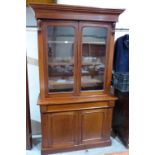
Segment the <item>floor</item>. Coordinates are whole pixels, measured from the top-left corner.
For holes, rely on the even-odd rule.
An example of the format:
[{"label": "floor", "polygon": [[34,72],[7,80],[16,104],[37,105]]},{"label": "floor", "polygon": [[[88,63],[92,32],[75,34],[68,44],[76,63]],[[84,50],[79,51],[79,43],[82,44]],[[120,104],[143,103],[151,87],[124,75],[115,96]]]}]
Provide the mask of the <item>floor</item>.
[{"label": "floor", "polygon": [[[94,148],[92,149],[84,150],[69,152],[62,153],[52,154],[53,155],[103,155],[107,153],[120,152],[127,151],[128,149],[122,144],[120,140],[116,137],[114,140],[114,138],[110,138],[112,139],[112,145],[107,147]],[[33,141],[33,146],[32,150],[29,151],[29,150],[26,151],[26,155],[40,155],[41,143],[41,139],[39,138],[34,138]]]},{"label": "floor", "polygon": [[105,155],[129,155],[129,154],[128,150],[127,152],[123,152],[115,153],[109,153]]}]

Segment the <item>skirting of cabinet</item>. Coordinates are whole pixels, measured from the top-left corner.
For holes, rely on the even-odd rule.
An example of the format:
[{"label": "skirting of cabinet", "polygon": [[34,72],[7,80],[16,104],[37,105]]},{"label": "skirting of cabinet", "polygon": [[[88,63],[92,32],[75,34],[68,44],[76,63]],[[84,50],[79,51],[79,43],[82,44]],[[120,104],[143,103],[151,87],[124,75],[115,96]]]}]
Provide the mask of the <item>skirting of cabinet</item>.
[{"label": "skirting of cabinet", "polygon": [[64,152],[76,150],[80,150],[92,148],[101,147],[107,146],[111,145],[111,140],[110,139],[108,140],[103,142],[91,144],[83,145],[79,145],[71,146],[67,148],[52,148],[54,149],[50,148],[42,148],[41,151],[41,155],[47,155],[53,153]]}]

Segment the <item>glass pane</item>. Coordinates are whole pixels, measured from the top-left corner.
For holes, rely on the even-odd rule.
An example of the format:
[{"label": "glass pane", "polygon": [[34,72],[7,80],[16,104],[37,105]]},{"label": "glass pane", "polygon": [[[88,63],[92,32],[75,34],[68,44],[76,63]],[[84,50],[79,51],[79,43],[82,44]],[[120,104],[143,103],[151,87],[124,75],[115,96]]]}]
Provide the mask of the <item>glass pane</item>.
[{"label": "glass pane", "polygon": [[75,30],[73,27],[57,26],[50,26],[47,28],[48,36],[48,81],[49,92],[68,92],[73,91],[73,86],[74,80],[73,76],[74,68],[74,50]]},{"label": "glass pane", "polygon": [[81,90],[85,91],[86,90],[100,90],[104,89],[104,75],[105,65],[106,47],[107,34],[107,30],[106,28],[96,27],[84,27],[82,33],[82,58],[81,77]]}]

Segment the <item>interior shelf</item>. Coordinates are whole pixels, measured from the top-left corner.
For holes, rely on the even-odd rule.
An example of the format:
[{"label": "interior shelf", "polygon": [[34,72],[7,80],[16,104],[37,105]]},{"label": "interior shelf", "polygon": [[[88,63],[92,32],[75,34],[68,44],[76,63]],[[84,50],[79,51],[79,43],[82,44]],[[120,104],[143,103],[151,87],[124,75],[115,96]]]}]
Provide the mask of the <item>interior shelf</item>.
[{"label": "interior shelf", "polygon": [[[57,45],[57,43],[60,44],[74,44],[74,42],[70,41],[48,41],[48,44],[56,43]],[[81,44],[88,44],[101,45],[105,45],[107,43],[103,42],[96,42],[92,41],[94,42],[88,42],[86,41]]]},{"label": "interior shelf", "polygon": [[[48,63],[48,65],[53,66],[63,66],[70,65],[74,65],[74,63],[70,62],[50,62],[52,63]],[[86,62],[81,64],[83,66],[87,65],[86,66],[92,65],[90,66],[103,65],[102,63],[90,62]]]},{"label": "interior shelf", "polygon": [[83,42],[83,44],[88,44],[101,45],[105,45],[107,43],[103,42],[96,42],[92,41],[94,42]]},{"label": "interior shelf", "polygon": [[68,43],[73,44],[75,42],[71,41],[48,41],[49,45],[51,43],[57,43],[62,44],[60,43],[65,44],[70,44]]},{"label": "interior shelf", "polygon": [[[73,73],[54,73],[50,74],[50,77],[68,77],[73,76]],[[99,75],[103,75],[103,72],[99,73],[94,74],[96,73],[87,72],[89,73],[82,72],[82,76],[92,76]]]},{"label": "interior shelf", "polygon": [[70,65],[74,65],[74,63],[70,62],[50,62],[52,63],[48,63],[48,65],[53,66],[63,66]]},{"label": "interior shelf", "polygon": [[[67,87],[68,89],[68,86],[72,86],[74,82],[73,80],[49,80],[48,84],[49,82],[49,86],[51,86],[55,88],[61,86],[61,89],[63,85],[63,88]],[[95,84],[101,83],[103,81],[96,79],[91,79],[87,78],[89,79],[82,79],[82,81],[81,81],[84,85]]]}]

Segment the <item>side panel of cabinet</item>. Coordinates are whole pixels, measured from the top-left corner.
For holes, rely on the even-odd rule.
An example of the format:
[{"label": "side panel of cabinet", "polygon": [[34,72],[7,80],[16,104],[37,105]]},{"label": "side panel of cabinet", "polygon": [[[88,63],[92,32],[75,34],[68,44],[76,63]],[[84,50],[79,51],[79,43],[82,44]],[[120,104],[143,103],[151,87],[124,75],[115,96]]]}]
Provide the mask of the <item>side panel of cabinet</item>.
[{"label": "side panel of cabinet", "polygon": [[58,148],[63,147],[67,147],[76,145],[77,141],[77,114],[78,113],[70,111],[72,112],[61,112],[48,114],[48,141],[49,147]]},{"label": "side panel of cabinet", "polygon": [[81,128],[81,143],[84,144],[88,144],[96,142],[100,142],[105,141],[110,139],[110,130],[111,126],[112,110],[111,108],[107,109],[103,109],[89,110],[85,110],[81,112],[80,116],[81,124],[80,122]]}]

